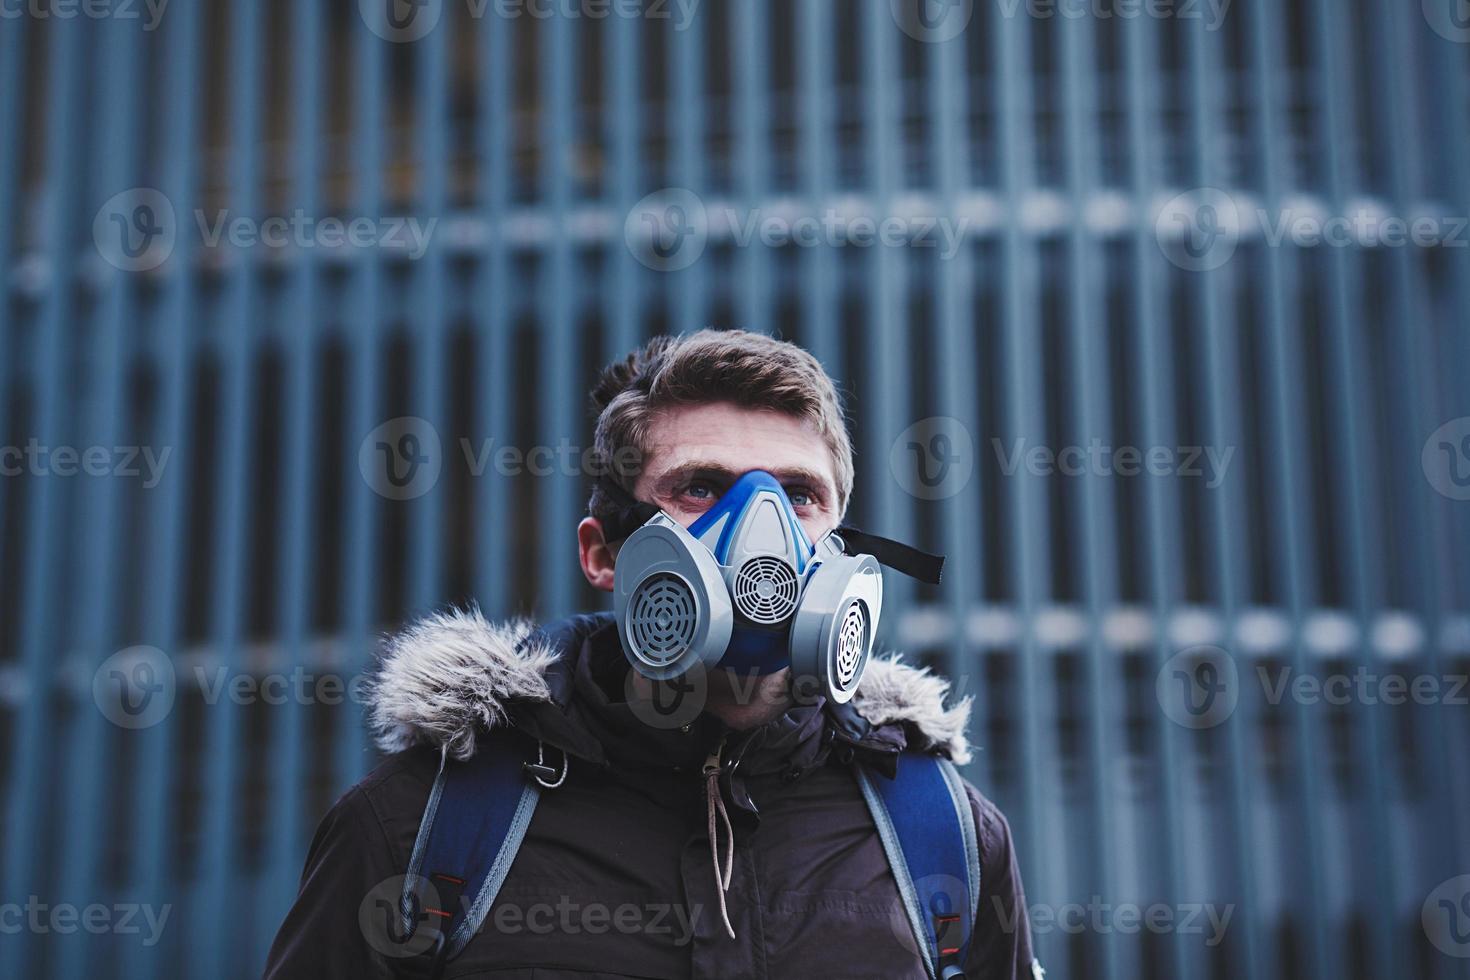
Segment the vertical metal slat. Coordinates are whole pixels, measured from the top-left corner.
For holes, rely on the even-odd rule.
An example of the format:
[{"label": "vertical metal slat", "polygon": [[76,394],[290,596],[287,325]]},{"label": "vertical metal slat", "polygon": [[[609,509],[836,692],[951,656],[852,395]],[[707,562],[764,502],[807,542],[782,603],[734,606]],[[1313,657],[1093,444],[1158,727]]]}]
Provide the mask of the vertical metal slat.
[{"label": "vertical metal slat", "polygon": [[[39,893],[40,850],[35,846],[46,818],[47,782],[53,768],[50,746],[53,733],[52,632],[62,600],[59,577],[64,558],[55,546],[64,515],[60,495],[43,489],[33,495],[34,512],[28,515],[22,547],[24,597],[21,602],[20,655],[18,664],[31,695],[22,706],[13,745],[13,769],[7,793],[2,896],[20,896]],[[83,120],[80,64],[86,21],[56,19],[48,25],[52,45],[47,86],[54,109],[48,129],[46,160],[51,208],[44,243],[50,275],[57,286],[47,291],[39,312],[38,379],[34,434],[43,445],[63,445],[68,428],[69,407],[64,396],[67,341],[73,334],[75,297],[63,284],[74,283],[76,227],[81,218],[80,196],[73,192],[82,171]],[[0,976],[33,976],[38,935],[28,929],[0,944]]]},{"label": "vertical metal slat", "polygon": [[[67,728],[66,772],[59,900],[86,904],[100,899],[98,868],[108,809],[100,804],[108,777],[108,753],[118,733],[92,704],[82,702]],[[87,553],[80,590],[80,619],[75,652],[89,668],[96,668],[108,655],[107,647],[116,630],[116,606],[121,537],[117,524],[119,476],[100,477],[78,488]],[[137,70],[140,37],[131,25],[110,20],[94,34],[101,49],[102,127],[99,140],[106,150],[97,166],[96,180],[78,185],[95,189],[91,200],[103,201],[130,184],[136,173],[138,119]],[[137,273],[118,271],[93,314],[97,328],[97,386],[90,394],[94,412],[76,429],[83,443],[110,447],[123,444],[120,421],[128,411],[124,366],[132,362],[130,336],[135,310],[133,283]],[[56,943],[56,976],[86,976],[96,937],[84,934]]]},{"label": "vertical metal slat", "polygon": [[[258,415],[254,366],[261,353],[262,335],[257,322],[261,306],[255,279],[257,257],[249,247],[233,251],[220,306],[224,375],[222,439],[216,466],[219,495],[211,520],[221,546],[214,558],[218,569],[211,583],[209,655],[217,668],[230,675],[247,668],[242,657],[242,624],[246,584],[251,578],[249,536],[266,529],[248,529],[251,508],[246,503],[247,464]],[[241,737],[242,713],[231,697],[223,697],[207,707],[204,716],[204,758],[210,760],[204,778],[203,894],[224,896],[234,890],[239,867],[239,794],[246,744]],[[238,214],[253,216],[258,213],[259,148],[261,104],[262,12],[251,3],[232,6],[229,120],[231,128],[230,208]],[[197,927],[186,931],[185,953],[189,962],[205,964],[208,975],[225,976],[241,951],[231,902],[196,910]]]}]

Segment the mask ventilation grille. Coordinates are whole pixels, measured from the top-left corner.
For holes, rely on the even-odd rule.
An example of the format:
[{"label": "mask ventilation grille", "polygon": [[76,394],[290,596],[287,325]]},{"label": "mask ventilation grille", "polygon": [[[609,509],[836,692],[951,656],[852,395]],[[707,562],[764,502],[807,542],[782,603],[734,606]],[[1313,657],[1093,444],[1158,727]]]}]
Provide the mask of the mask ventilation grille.
[{"label": "mask ventilation grille", "polygon": [[850,688],[861,674],[869,646],[869,624],[865,605],[855,600],[848,607],[839,628],[836,645],[834,686],[844,690]]},{"label": "mask ventilation grille", "polygon": [[784,560],[770,556],[757,556],[746,561],[737,572],[732,592],[736,610],[749,621],[762,625],[775,625],[787,620],[796,609],[798,585],[795,572]]},{"label": "mask ventilation grille", "polygon": [[696,604],[689,586],[678,576],[665,573],[652,576],[640,584],[631,600],[628,618],[628,633],[637,656],[650,665],[663,667],[679,659],[693,644],[697,620]]}]

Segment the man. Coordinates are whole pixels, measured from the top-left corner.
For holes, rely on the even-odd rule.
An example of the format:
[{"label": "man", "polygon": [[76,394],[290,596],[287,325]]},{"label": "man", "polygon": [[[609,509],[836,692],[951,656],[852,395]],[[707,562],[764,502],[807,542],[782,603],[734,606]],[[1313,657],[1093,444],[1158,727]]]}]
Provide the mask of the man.
[{"label": "man", "polygon": [[[855,690],[840,690],[840,678],[803,692],[793,665],[773,670],[698,669],[666,685],[649,650],[625,650],[671,622],[587,615],[537,630],[527,624],[491,625],[473,610],[429,617],[387,643],[369,706],[387,760],[332,807],[313,840],[297,900],[275,941],[266,975],[319,978],[432,976],[431,964],[394,915],[441,762],[474,759],[494,739],[533,739],[543,790],[508,873],[472,939],[443,968],[443,975],[518,978],[919,978],[928,975],[893,872],[853,769],[893,772],[904,749],[967,762],[967,702],[946,706],[947,682],[893,659],[846,667]],[[794,345],[753,333],[703,331],[655,341],[606,369],[594,391],[596,451],[602,460],[641,459],[637,474],[602,478],[576,531],[582,568],[592,586],[624,595],[618,556],[638,550],[629,533],[662,534],[675,545],[695,540],[666,521],[657,533],[640,525],[656,510],[687,531],[752,486],[793,522],[786,529],[809,557],[839,523],[853,487],[852,450],[835,388],[814,357]],[[979,853],[981,898],[962,974],[971,980],[1038,976],[1010,830],[997,808],[964,783]],[[710,656],[736,648],[726,621]]]}]

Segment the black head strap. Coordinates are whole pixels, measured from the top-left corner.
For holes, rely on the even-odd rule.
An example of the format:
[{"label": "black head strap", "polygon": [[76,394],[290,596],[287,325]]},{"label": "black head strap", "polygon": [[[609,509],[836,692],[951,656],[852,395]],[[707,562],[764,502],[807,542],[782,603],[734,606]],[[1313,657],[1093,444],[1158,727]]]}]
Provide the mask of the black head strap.
[{"label": "black head strap", "polygon": [[940,582],[945,556],[932,554],[899,542],[863,531],[848,525],[842,525],[837,530],[845,546],[845,554],[868,554],[884,565],[927,584],[936,585]]},{"label": "black head strap", "polygon": [[[945,558],[847,525],[837,528],[848,555],[868,554],[884,565],[918,580],[933,585],[939,584]],[[617,542],[626,538],[660,511],[655,505],[640,501],[611,479],[598,479],[598,485],[614,509],[602,522],[606,542]]]},{"label": "black head strap", "polygon": [[605,540],[610,543],[623,540],[654,516],[660,512],[660,508],[637,499],[613,480],[601,477],[596,484],[615,509],[610,515],[602,519]]}]

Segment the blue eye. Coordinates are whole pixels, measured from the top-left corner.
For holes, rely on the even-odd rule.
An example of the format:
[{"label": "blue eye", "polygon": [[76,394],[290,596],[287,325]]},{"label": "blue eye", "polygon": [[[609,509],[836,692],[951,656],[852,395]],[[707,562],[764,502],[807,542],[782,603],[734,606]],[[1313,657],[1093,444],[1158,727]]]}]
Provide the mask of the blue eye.
[{"label": "blue eye", "polygon": [[793,506],[799,507],[815,505],[816,501],[814,495],[808,491],[802,488],[788,490],[787,495]]},{"label": "blue eye", "polygon": [[685,489],[688,495],[697,499],[714,499],[715,495],[713,488],[706,484],[702,483],[692,483]]}]

